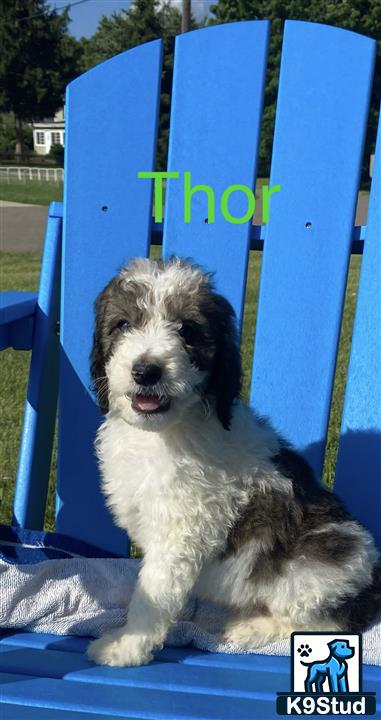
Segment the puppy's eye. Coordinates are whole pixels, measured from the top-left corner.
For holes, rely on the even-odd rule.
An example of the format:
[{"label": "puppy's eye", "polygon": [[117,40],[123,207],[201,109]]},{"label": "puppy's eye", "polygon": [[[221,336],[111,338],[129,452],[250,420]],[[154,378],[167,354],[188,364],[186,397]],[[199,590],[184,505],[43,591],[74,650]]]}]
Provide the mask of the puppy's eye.
[{"label": "puppy's eye", "polygon": [[113,328],[113,331],[116,330],[123,332],[129,329],[130,325],[130,323],[125,319],[120,319]]},{"label": "puppy's eye", "polygon": [[190,321],[183,321],[181,328],[180,327],[179,333],[186,343],[190,345],[196,342],[200,337],[202,333],[200,326],[196,322]]}]

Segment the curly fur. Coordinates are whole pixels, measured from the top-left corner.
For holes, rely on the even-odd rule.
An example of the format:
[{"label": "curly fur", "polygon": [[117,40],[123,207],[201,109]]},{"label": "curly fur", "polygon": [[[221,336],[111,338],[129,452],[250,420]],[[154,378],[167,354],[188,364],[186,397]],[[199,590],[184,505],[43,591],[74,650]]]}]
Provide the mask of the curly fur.
[{"label": "curly fur", "polygon": [[[108,284],[96,303],[96,322],[91,367],[101,409],[107,414],[97,436],[96,446],[106,501],[116,521],[142,549],[145,558],[129,609],[127,626],[90,644],[89,656],[97,662],[113,665],[138,665],[151,661],[153,651],[161,646],[191,592],[228,606],[232,616],[225,630],[225,638],[241,647],[254,647],[299,629],[350,629],[372,620],[380,610],[380,575],[376,567],[378,555],[370,534],[349,515],[338,499],[318,485],[307,463],[277,435],[269,423],[259,418],[239,401],[241,370],[234,314],[228,302],[214,291],[210,276],[190,263],[174,259],[167,263],[136,259]],[[155,365],[162,373],[152,386],[142,386],[134,378],[135,363]],[[149,396],[157,410],[145,412]]]}]

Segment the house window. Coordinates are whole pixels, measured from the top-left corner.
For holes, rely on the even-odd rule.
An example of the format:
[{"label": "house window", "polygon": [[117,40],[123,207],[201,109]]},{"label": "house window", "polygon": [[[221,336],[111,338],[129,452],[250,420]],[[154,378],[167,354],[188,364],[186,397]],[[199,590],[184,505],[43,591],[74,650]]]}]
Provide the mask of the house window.
[{"label": "house window", "polygon": [[52,132],[51,135],[51,141],[52,145],[55,144],[61,144],[61,134],[58,132]]},{"label": "house window", "polygon": [[36,135],[36,144],[39,145],[45,145],[45,133],[43,132],[37,132]]}]

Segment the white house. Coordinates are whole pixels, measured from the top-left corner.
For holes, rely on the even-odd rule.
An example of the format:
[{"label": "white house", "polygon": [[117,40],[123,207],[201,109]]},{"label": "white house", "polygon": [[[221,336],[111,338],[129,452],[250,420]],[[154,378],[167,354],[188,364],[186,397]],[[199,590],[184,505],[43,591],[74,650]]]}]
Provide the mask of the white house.
[{"label": "white house", "polygon": [[32,124],[33,132],[33,139],[34,151],[38,154],[45,155],[49,153],[52,145],[57,144],[64,146],[65,136],[65,131],[64,110],[60,109],[55,115],[53,119],[48,119],[40,122],[36,122]]}]

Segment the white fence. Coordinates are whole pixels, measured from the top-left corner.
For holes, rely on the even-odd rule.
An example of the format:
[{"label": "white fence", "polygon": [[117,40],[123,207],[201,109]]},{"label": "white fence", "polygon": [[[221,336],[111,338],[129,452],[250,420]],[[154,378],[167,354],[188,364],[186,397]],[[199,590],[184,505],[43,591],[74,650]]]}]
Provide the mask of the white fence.
[{"label": "white fence", "polygon": [[63,182],[63,168],[50,168],[46,167],[42,168],[36,167],[0,167],[0,181],[10,182],[13,181],[44,181]]}]

